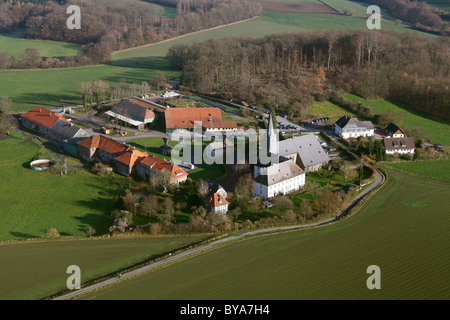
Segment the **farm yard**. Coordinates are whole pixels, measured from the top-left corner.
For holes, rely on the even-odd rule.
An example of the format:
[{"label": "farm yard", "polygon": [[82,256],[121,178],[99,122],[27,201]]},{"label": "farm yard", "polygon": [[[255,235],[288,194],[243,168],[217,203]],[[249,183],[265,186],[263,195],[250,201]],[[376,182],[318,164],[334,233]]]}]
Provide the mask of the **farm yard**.
[{"label": "farm yard", "polygon": [[[0,300],[18,299],[33,300],[45,298],[67,289],[66,284],[67,277],[66,270],[69,265],[78,265],[81,269],[83,283],[91,281],[147,260],[151,260],[181,248],[207,239],[208,236],[176,236],[142,237],[106,239],[81,240],[47,241],[27,243],[6,244],[0,245],[0,262],[2,290],[0,292]],[[14,264],[14,268],[9,267]]]},{"label": "farm yard", "polygon": [[[441,183],[400,173],[390,172],[387,184],[366,202],[356,215],[336,224],[318,228],[257,237],[233,243],[140,276],[82,297],[82,299],[183,299],[187,297],[191,299],[289,299],[448,299],[450,280],[447,275],[449,224],[447,209],[450,205],[448,183]],[[367,275],[365,270],[371,265],[378,265],[381,269],[381,290],[368,290],[366,286]],[[185,276],[185,270],[190,270],[189,280]]]},{"label": "farm yard", "polygon": [[[225,169],[223,165],[215,164],[210,165],[203,165],[189,172],[189,178],[196,180],[204,180],[208,179],[213,180],[217,179],[221,177],[226,173]],[[166,159],[169,157],[160,154],[159,147],[164,144],[162,138],[140,138],[127,141],[128,144],[135,147],[139,150],[143,152],[148,152],[162,159]],[[176,146],[178,142],[172,141],[168,143],[172,146]],[[210,143],[211,142],[204,142],[203,148]]]}]

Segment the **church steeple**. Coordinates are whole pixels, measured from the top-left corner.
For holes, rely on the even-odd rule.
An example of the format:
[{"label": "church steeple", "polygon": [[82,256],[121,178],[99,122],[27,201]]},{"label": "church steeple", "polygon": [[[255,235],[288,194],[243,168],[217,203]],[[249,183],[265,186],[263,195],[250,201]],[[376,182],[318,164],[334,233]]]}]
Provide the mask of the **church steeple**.
[{"label": "church steeple", "polygon": [[269,119],[266,136],[267,142],[267,149],[270,154],[278,154],[278,142],[277,133],[274,128],[273,112],[269,115]]}]

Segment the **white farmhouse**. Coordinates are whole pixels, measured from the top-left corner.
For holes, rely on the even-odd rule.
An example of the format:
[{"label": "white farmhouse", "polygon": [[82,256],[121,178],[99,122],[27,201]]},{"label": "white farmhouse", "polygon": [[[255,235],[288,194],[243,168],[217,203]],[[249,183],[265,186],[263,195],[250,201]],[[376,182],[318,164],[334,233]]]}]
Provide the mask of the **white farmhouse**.
[{"label": "white farmhouse", "polygon": [[338,120],[335,125],[335,133],[340,137],[346,139],[350,138],[367,137],[374,137],[374,128],[373,124],[369,121],[360,121],[356,118],[352,118],[346,115]]},{"label": "white farmhouse", "polygon": [[394,154],[403,155],[414,155],[415,151],[415,147],[414,138],[410,137],[394,138],[388,137],[384,139],[383,138],[383,142],[385,150],[387,155],[396,155]]}]

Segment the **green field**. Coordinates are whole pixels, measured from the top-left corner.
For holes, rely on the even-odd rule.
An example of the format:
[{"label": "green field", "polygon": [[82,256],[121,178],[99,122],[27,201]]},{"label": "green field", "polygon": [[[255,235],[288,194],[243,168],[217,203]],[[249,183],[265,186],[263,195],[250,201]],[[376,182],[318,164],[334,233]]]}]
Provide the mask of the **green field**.
[{"label": "green field", "polygon": [[10,244],[0,245],[0,267],[1,271],[0,280],[2,287],[0,294],[0,300],[15,299],[41,299],[67,289],[66,281],[70,274],[66,274],[67,266],[76,265],[80,267],[82,283],[96,279],[145,260],[153,259],[187,245],[206,239],[206,236],[164,236],[158,237],[99,239],[80,241],[60,241]]},{"label": "green field", "polygon": [[450,145],[450,124],[432,118],[423,113],[421,113],[405,108],[404,104],[391,102],[384,100],[372,101],[374,100],[367,100],[352,94],[344,94],[345,98],[354,102],[361,102],[372,109],[375,114],[390,112],[400,112],[403,116],[403,123],[396,124],[401,127],[421,127],[425,129],[426,133],[430,134],[433,138],[433,143],[440,143],[444,145]]},{"label": "green field", "polygon": [[23,37],[24,31],[22,30],[0,34],[0,52],[7,52],[11,55],[19,58],[26,48],[34,48],[38,49],[42,57],[55,57],[76,56],[79,50],[81,50],[81,45],[61,42],[38,40],[24,39]]},{"label": "green field", "polygon": [[425,161],[415,162],[397,163],[393,163],[387,164],[389,167],[398,170],[433,179],[446,182],[450,182],[450,160],[438,160],[434,161]]},{"label": "green field", "polygon": [[128,83],[148,81],[156,71],[163,71],[168,78],[178,76],[179,72],[170,68],[168,60],[164,59],[150,59],[135,65],[131,65],[119,62],[112,65],[105,65],[62,69],[40,70],[28,70],[0,71],[0,97],[7,96],[13,100],[13,109],[17,111],[26,111],[37,106],[42,106],[48,108],[70,104],[81,104],[82,102],[78,87],[79,83],[101,79],[113,85],[119,83],[121,79],[125,79]]},{"label": "green field", "polygon": [[[391,173],[387,184],[369,200],[357,214],[339,223],[319,228],[258,237],[234,243],[145,274],[141,276],[82,297],[86,299],[234,299],[240,300],[249,299],[265,300],[274,299],[299,300],[318,299],[449,299],[450,279],[448,275],[450,222],[448,212],[450,205],[449,183],[442,183],[403,174]],[[370,265],[378,265],[381,270],[381,290],[370,290],[365,286],[369,275],[365,272]]]},{"label": "green field", "polygon": [[0,231],[0,240],[38,238],[45,234],[47,229],[56,228],[62,236],[85,236],[84,227],[91,224],[97,231],[98,235],[105,234],[112,223],[110,215],[114,197],[117,193],[117,183],[125,181],[123,176],[108,177],[94,175],[85,170],[81,170],[67,176],[58,176],[45,172],[37,172],[30,169],[29,164],[41,148],[36,143],[26,140],[20,134],[14,134],[14,138],[10,138],[0,141],[0,174],[1,178],[0,191],[0,214],[1,218]]},{"label": "green field", "polygon": [[[268,21],[275,23],[294,26],[304,30],[310,30],[349,29],[367,29],[367,16],[366,12],[369,5],[363,2],[350,1],[346,0],[324,0],[323,2],[327,4],[336,10],[342,13],[344,7],[352,9],[356,12],[351,16],[327,14],[297,14],[293,13],[263,12],[262,19]],[[383,29],[412,30],[408,28],[410,25],[404,21],[400,26],[395,23],[397,19],[393,18],[387,11],[382,9],[382,19],[381,26]]]}]

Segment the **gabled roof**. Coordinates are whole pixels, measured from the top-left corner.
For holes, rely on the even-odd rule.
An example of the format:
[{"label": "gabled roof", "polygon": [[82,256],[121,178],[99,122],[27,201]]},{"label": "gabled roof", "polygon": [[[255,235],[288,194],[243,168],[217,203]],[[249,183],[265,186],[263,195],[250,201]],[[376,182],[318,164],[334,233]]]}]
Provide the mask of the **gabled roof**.
[{"label": "gabled roof", "polygon": [[130,102],[141,106],[149,109],[153,111],[157,111],[164,112],[167,108],[164,106],[159,104],[152,101],[142,99],[138,98],[134,98],[128,101],[130,101]]},{"label": "gabled roof", "polygon": [[52,125],[53,126],[49,129],[62,136],[66,139],[70,139],[78,137],[82,138],[84,137],[88,137],[88,136],[87,132],[69,122],[59,119]]},{"label": "gabled roof", "polygon": [[194,129],[194,122],[201,121],[204,128],[237,128],[237,122],[223,122],[222,117],[221,110],[217,108],[170,108],[165,111],[166,130],[185,129]]},{"label": "gabled roof", "polygon": [[140,152],[139,150],[132,149],[117,157],[115,160],[126,165],[130,167],[133,167],[136,162],[148,157],[147,153]]},{"label": "gabled roof", "polygon": [[350,120],[350,117],[347,115],[345,115],[339,119],[336,123],[340,128],[344,128]]},{"label": "gabled roof", "polygon": [[367,129],[374,129],[374,125],[369,121],[361,121],[356,118],[346,115],[342,117],[336,122],[336,125],[340,127],[340,128],[344,128],[348,125],[355,125],[358,127],[363,127]]},{"label": "gabled roof", "polygon": [[406,150],[415,149],[415,147],[414,138],[410,137],[405,137],[403,138],[384,138],[383,141],[386,150]]},{"label": "gabled roof", "polygon": [[176,178],[188,175],[186,172],[171,162],[166,160],[161,159],[153,155],[151,155],[141,160],[140,162],[143,166],[148,168],[152,171],[156,170],[161,171],[167,171],[171,172],[172,176],[172,178]]},{"label": "gabled roof", "polygon": [[279,154],[282,156],[286,156],[291,155],[297,153],[300,157],[303,164],[306,168],[320,164],[326,163],[330,161],[330,159],[326,152],[321,145],[314,134],[306,135],[281,141],[279,144]]},{"label": "gabled roof", "polygon": [[385,128],[387,129],[385,129],[388,134],[392,135],[396,133],[397,131],[401,131],[402,134],[405,134],[403,130],[393,123],[391,123]]},{"label": "gabled roof", "polygon": [[107,137],[103,136],[99,134],[97,134],[78,142],[78,144],[86,148],[91,149],[100,149],[112,155],[119,156],[128,151],[128,150],[132,150],[131,147]]},{"label": "gabled roof", "polygon": [[45,127],[49,129],[53,126],[56,121],[59,120],[66,122],[70,124],[68,121],[56,113],[44,108],[38,106],[27,112],[21,115],[21,117],[40,125]]},{"label": "gabled roof", "polygon": [[144,102],[140,100],[134,99],[129,100],[124,100],[116,104],[112,107],[111,111],[116,114],[121,115],[127,118],[135,120],[142,121],[155,118],[155,113],[150,109],[151,105]]},{"label": "gabled roof", "polygon": [[207,198],[205,202],[208,205],[215,208],[229,204],[229,202],[219,193],[214,193],[214,194]]},{"label": "gabled roof", "polygon": [[291,160],[287,160],[289,161],[282,162],[263,169],[263,173],[255,178],[255,182],[268,186],[274,185],[284,181],[301,175],[305,173],[298,165]]}]

